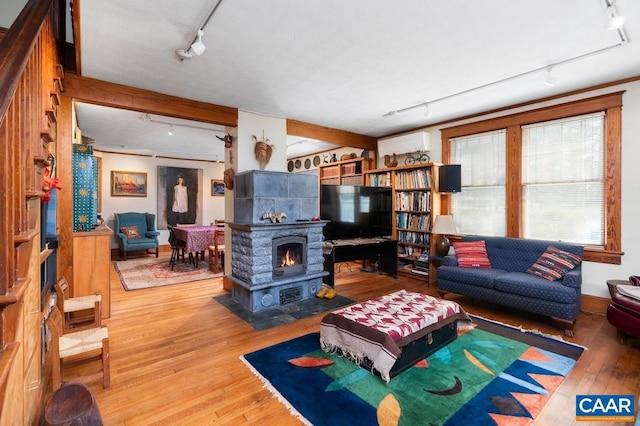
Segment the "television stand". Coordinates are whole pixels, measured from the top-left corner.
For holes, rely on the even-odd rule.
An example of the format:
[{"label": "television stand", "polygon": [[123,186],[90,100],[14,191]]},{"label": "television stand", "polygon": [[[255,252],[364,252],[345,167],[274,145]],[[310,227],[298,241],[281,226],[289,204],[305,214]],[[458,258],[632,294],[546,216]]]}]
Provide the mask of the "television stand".
[{"label": "television stand", "polygon": [[377,259],[378,273],[386,273],[396,278],[398,277],[397,251],[398,241],[393,239],[378,237],[372,238],[361,238],[338,240],[333,240],[331,252],[324,255],[324,268],[329,274],[323,277],[323,283],[333,288],[335,284],[334,271],[335,263],[360,260]]}]

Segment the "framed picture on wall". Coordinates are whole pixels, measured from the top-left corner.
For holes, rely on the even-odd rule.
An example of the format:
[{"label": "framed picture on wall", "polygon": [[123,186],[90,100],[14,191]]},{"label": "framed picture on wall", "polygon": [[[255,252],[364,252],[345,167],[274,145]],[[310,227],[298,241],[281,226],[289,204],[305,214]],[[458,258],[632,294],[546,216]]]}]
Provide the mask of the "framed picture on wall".
[{"label": "framed picture on wall", "polygon": [[212,179],[211,182],[211,196],[223,196],[225,192],[224,180],[218,180]]},{"label": "framed picture on wall", "polygon": [[147,197],[147,172],[117,171],[111,171],[111,196],[122,196]]}]

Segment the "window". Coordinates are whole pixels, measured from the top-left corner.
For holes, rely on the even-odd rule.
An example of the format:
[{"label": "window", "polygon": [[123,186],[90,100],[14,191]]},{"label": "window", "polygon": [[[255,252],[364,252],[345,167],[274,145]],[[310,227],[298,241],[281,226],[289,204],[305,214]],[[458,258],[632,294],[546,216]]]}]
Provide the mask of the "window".
[{"label": "window", "polygon": [[452,199],[452,210],[458,231],[463,234],[476,234],[498,236],[505,235],[505,227],[506,205],[505,200],[506,132],[503,130],[450,139],[451,157],[451,163],[460,164],[464,171],[461,182],[463,190]]},{"label": "window", "polygon": [[523,126],[522,135],[523,237],[528,238],[558,240],[596,246],[604,246],[604,172],[604,114],[599,113]]},{"label": "window", "polygon": [[462,165],[462,192],[443,199],[443,213],[452,212],[461,233],[568,241],[583,244],[585,248],[584,259],[588,261],[621,264],[621,122],[622,92],[613,93],[454,127],[442,129],[443,163],[458,163]]}]

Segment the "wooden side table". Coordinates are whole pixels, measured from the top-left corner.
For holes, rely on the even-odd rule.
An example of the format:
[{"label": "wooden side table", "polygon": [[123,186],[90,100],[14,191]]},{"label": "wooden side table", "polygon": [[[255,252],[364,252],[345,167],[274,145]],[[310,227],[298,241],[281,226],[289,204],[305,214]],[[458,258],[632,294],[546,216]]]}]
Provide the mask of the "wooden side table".
[{"label": "wooden side table", "polygon": [[609,290],[611,298],[613,298],[613,297],[616,292],[616,287],[619,285],[631,285],[631,283],[627,280],[617,280],[613,279],[615,280],[607,280],[607,283]]}]

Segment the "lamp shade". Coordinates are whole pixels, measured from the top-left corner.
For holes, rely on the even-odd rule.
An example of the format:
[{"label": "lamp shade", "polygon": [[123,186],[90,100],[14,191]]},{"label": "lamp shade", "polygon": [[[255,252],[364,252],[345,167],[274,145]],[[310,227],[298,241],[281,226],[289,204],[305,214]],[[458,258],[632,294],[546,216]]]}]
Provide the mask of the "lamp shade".
[{"label": "lamp shade", "polygon": [[435,220],[435,222],[431,231],[433,234],[446,235],[457,235],[457,230],[452,215],[438,215]]}]

